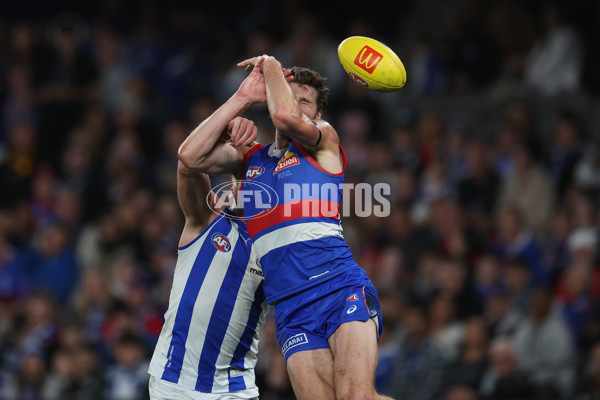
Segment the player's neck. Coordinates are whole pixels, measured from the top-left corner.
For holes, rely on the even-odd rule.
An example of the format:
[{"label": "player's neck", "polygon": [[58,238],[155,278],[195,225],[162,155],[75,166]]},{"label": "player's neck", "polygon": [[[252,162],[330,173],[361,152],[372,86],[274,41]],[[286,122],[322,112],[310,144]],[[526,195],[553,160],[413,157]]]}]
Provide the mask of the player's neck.
[{"label": "player's neck", "polygon": [[291,138],[288,137],[281,134],[277,131],[276,130],[275,140],[276,148],[277,150],[281,149],[288,148],[291,143]]}]

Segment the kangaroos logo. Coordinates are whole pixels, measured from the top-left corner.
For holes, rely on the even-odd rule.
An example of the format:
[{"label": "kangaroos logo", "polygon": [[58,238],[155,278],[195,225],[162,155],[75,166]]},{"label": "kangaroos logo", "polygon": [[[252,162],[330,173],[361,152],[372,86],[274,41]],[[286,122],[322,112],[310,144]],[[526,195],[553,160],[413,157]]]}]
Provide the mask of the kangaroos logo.
[{"label": "kangaroos logo", "polygon": [[299,164],[299,160],[298,156],[294,153],[289,151],[287,151],[284,156],[278,163],[274,170],[274,175],[283,170],[289,167]]},{"label": "kangaroos logo", "polygon": [[230,241],[227,237],[220,233],[215,233],[212,237],[212,241],[215,246],[219,251],[226,252],[230,251],[231,247]]},{"label": "kangaroos logo", "polygon": [[246,173],[246,178],[251,180],[252,179],[261,175],[264,171],[265,170],[264,167],[249,167]]}]

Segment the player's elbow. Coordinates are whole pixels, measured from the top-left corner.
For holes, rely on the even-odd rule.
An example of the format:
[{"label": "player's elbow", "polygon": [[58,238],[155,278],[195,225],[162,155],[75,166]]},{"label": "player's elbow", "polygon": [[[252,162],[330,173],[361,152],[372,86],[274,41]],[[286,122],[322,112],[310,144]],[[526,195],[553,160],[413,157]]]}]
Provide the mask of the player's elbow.
[{"label": "player's elbow", "polygon": [[190,150],[184,142],[178,151],[177,156],[179,160],[186,168],[191,169],[198,169],[202,167],[203,163],[205,157],[194,154]]},{"label": "player's elbow", "polygon": [[294,123],[294,116],[286,110],[277,110],[272,116],[272,121],[277,130],[284,131],[289,131],[293,129]]}]

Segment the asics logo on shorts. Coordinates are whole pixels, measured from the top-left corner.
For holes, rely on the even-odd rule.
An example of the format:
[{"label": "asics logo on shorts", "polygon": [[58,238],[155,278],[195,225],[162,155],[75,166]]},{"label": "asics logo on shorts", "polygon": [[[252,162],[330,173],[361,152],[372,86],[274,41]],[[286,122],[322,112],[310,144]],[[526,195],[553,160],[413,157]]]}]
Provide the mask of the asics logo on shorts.
[{"label": "asics logo on shorts", "polygon": [[348,314],[350,314],[356,311],[357,307],[358,306],[354,305],[353,306],[349,308],[346,312]]}]

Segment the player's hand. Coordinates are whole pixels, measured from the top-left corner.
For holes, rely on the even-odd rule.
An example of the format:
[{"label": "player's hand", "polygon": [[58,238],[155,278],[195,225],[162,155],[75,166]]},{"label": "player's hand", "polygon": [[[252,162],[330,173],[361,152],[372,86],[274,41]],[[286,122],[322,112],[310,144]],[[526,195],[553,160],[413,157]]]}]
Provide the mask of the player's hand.
[{"label": "player's hand", "polygon": [[267,102],[266,89],[264,78],[260,71],[261,67],[264,62],[264,57],[257,58],[259,60],[254,60],[256,57],[252,59],[255,63],[251,65],[247,64],[252,70],[251,72],[242,83],[239,88],[237,94],[247,99],[250,104],[259,103]]},{"label": "player's hand", "polygon": [[257,128],[252,120],[237,116],[228,123],[227,129],[230,133],[230,139],[233,146],[251,145],[255,141],[257,137]]},{"label": "player's hand", "polygon": [[[243,61],[237,64],[238,67],[244,67],[247,72],[251,71],[254,67],[255,68],[258,64],[260,67],[259,71],[262,72],[262,66],[267,59],[272,59],[276,61],[275,58],[267,55],[263,55],[261,56],[253,57],[249,59]],[[290,83],[294,78],[291,69],[285,68],[282,65],[282,69],[285,79]]]}]

